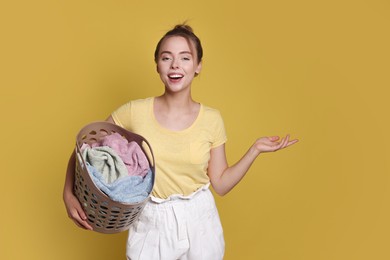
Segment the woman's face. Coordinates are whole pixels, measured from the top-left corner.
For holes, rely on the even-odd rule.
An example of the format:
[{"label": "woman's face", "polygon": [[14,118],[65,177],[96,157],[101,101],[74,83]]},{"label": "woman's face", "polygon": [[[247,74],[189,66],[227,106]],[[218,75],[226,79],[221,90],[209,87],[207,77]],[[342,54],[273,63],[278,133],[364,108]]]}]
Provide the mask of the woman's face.
[{"label": "woman's face", "polygon": [[196,74],[200,73],[201,67],[201,63],[198,63],[195,47],[188,45],[192,43],[185,38],[180,36],[173,36],[165,39],[161,44],[157,63],[157,70],[163,83],[166,87],[166,91],[177,92],[190,88],[193,79]]}]

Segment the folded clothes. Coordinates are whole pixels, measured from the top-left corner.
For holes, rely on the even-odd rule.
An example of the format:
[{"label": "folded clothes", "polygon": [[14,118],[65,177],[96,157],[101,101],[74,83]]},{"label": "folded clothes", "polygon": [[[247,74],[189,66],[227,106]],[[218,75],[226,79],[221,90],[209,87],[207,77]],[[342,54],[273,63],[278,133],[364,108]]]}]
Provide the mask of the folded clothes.
[{"label": "folded clothes", "polygon": [[127,168],[121,158],[117,154],[114,150],[107,146],[102,146],[91,148],[87,145],[82,145],[82,155],[85,162],[92,166],[98,171],[102,178],[106,183],[111,183],[118,179],[118,178],[128,176]]},{"label": "folded clothes", "polygon": [[121,177],[111,183],[106,183],[101,173],[91,165],[87,163],[88,172],[89,172],[96,186],[109,197],[113,200],[118,202],[132,204],[141,202],[146,199],[149,195],[152,189],[152,171],[149,169],[145,177],[137,176],[127,176]]}]

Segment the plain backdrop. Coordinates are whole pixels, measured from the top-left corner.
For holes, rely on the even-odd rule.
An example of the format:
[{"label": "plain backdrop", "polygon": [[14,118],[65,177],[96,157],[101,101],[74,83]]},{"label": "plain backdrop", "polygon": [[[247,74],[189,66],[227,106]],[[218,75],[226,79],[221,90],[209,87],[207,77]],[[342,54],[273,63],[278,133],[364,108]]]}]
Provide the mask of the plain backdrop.
[{"label": "plain backdrop", "polygon": [[242,182],[225,197],[216,197],[226,237],[226,260],[246,259],[285,260],[390,260],[389,158],[390,36],[390,5],[388,1],[373,0],[279,1],[247,0],[237,1],[207,0],[172,2],[160,1],[102,0],[34,1],[21,0],[0,2],[0,48],[1,174],[0,259],[94,259],[125,259],[126,233],[107,235],[80,230],[68,219],[62,199],[62,190],[67,162],[79,130],[89,122],[103,120],[117,107],[131,99],[160,95],[163,91],[153,60],[154,47],[161,36],[175,24],[187,21],[203,41],[204,53],[203,71],[193,84],[193,95],[196,100],[220,110],[224,118],[228,137],[226,146],[229,163],[234,163],[259,136],[290,134],[301,141],[292,147],[276,153],[261,155]]}]

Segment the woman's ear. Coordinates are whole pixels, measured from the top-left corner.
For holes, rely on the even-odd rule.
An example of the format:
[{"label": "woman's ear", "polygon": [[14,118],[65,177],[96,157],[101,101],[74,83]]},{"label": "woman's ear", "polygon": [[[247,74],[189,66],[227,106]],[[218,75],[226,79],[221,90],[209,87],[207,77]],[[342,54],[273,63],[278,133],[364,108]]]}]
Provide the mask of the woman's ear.
[{"label": "woman's ear", "polygon": [[202,67],[202,62],[199,62],[195,71],[195,75],[197,76],[201,71]]}]

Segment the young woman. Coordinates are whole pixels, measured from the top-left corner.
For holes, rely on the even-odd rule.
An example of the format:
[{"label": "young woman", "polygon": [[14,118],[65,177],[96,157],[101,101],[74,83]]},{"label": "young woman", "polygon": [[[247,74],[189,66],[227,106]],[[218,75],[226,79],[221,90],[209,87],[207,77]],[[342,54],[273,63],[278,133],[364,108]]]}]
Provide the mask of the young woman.
[{"label": "young woman", "polygon": [[[139,218],[130,228],[127,246],[127,259],[194,259],[211,260],[222,259],[224,254],[224,246],[223,231],[213,197],[209,189],[210,182],[216,194],[223,195],[228,193],[244,176],[254,161],[261,153],[272,152],[285,148],[297,142],[299,140],[290,140],[288,135],[280,140],[277,136],[259,138],[235,165],[228,166],[225,153],[226,136],[222,118],[218,111],[193,100],[191,94],[191,82],[201,72],[203,50],[199,39],[188,25],[177,25],[163,36],[155,49],[155,60],[160,77],[166,89],[161,96],[131,101],[115,110],[107,120],[145,137],[152,146],[156,162],[156,179],[151,198],[147,203]],[[72,155],[68,167],[64,190],[64,200],[69,216],[77,225],[86,229],[92,229],[86,220],[86,216],[73,192],[74,170],[74,155]]]}]

